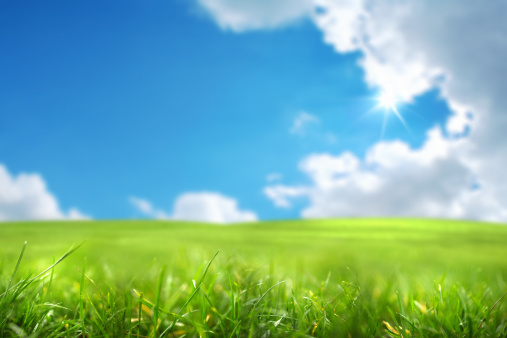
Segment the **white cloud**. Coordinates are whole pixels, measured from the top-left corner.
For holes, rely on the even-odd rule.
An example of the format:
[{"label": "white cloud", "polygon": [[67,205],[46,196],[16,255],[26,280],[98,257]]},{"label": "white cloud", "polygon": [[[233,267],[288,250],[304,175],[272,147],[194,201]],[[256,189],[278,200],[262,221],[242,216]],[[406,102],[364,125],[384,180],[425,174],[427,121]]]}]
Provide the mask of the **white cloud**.
[{"label": "white cloud", "polygon": [[325,185],[336,178],[337,176],[349,173],[355,171],[359,165],[359,160],[351,153],[347,152],[339,157],[334,157],[328,154],[319,154],[311,155],[301,162],[300,166],[302,170],[312,176],[317,184],[321,185]]},{"label": "white cloud", "polygon": [[233,198],[227,197],[217,193],[207,192],[200,192],[196,193],[186,193],[178,197],[175,203],[172,218],[182,220],[207,221],[205,222],[223,223],[246,222],[256,221],[257,217],[253,212],[249,211],[239,210],[237,201]]},{"label": "white cloud", "polygon": [[[336,200],[336,210],[342,210],[338,204],[346,198],[355,199],[358,204],[375,195],[381,208],[376,211],[382,214],[397,213],[398,204],[387,204],[387,195],[404,192],[404,197],[417,203],[404,211],[408,215],[427,211],[429,215],[445,215],[507,221],[507,182],[505,178],[507,131],[507,97],[504,93],[507,86],[507,34],[507,2],[500,0],[481,2],[469,0],[427,1],[392,0],[314,0],[313,20],[323,33],[325,42],[329,43],[340,53],[359,51],[363,55],[359,63],[365,72],[365,80],[370,85],[406,101],[433,88],[438,88],[454,113],[446,124],[447,132],[460,135],[468,126],[471,132],[457,145],[454,139],[430,136],[426,142],[428,146],[435,140],[439,141],[438,149],[454,149],[439,157],[428,150],[415,152],[401,143],[394,144],[380,143],[370,150],[372,154],[377,152],[374,163],[383,169],[367,177],[382,187],[391,187],[382,195],[358,194],[352,189],[343,189],[339,195],[315,186],[316,192],[311,195],[311,208],[305,211],[306,216],[327,215],[329,204]],[[479,183],[479,189],[467,191],[465,177],[473,176]],[[428,186],[408,184],[410,180],[424,182],[438,195],[430,194]],[[403,184],[391,185],[395,171],[403,180]],[[349,176],[372,174],[364,169],[356,169]],[[345,187],[357,187],[359,180],[349,178]],[[395,169],[404,166],[414,172],[399,172]],[[371,163],[371,159],[358,160],[363,166]],[[425,160],[416,160],[421,155]],[[372,208],[374,203],[366,203]]]},{"label": "white cloud", "polygon": [[30,174],[22,173],[15,176],[10,174],[6,167],[0,163],[0,221],[39,220],[51,220],[70,219],[74,220],[83,219],[89,219],[90,216],[85,215],[75,208],[71,208],[68,212],[61,211],[57,199],[49,192],[43,179],[39,174]]},{"label": "white cloud", "polygon": [[290,199],[295,197],[304,196],[308,194],[308,189],[305,187],[298,187],[286,186],[279,184],[277,185],[269,186],[264,189],[264,194],[274,202],[275,206],[282,208],[291,208],[291,203]]},{"label": "white cloud", "polygon": [[269,29],[289,24],[308,15],[312,9],[312,0],[258,0],[254,1],[246,0],[197,0],[197,2],[217,23],[222,29],[231,30],[236,32],[240,32],[255,29]]},{"label": "white cloud", "polygon": [[435,128],[429,132],[427,141],[421,149],[412,149],[402,141],[380,142],[370,148],[363,161],[348,152],[337,156],[326,154],[311,154],[300,163],[301,170],[308,175],[312,182],[309,186],[270,186],[265,189],[265,193],[278,207],[289,207],[291,199],[297,196],[306,196],[309,200],[309,205],[301,212],[304,217],[394,216],[408,216],[500,220],[507,217],[507,210],[476,188],[475,176],[468,166],[462,161],[460,152],[464,139],[450,141],[445,139],[439,129]]},{"label": "white cloud", "polygon": [[129,196],[129,201],[141,212],[145,214],[152,214],[154,209],[150,202],[144,199],[139,198],[132,196],[130,198]]},{"label": "white cloud", "polygon": [[290,132],[294,134],[304,135],[306,130],[310,124],[319,124],[321,120],[317,117],[308,113],[304,112],[300,112],[294,120],[292,125],[290,129]]},{"label": "white cloud", "polygon": [[169,215],[162,210],[154,208],[151,203],[147,200],[132,196],[128,198],[132,205],[134,205],[139,211],[147,216],[158,219],[169,219],[171,215]]},{"label": "white cloud", "polygon": [[189,192],[181,195],[177,198],[174,204],[172,213],[166,213],[162,210],[154,208],[149,201],[135,197],[130,197],[129,200],[138,210],[147,216],[159,219],[168,219],[217,223],[228,223],[251,222],[256,221],[257,217],[255,213],[247,210],[239,210],[238,203],[235,199],[213,192]]},{"label": "white cloud", "polygon": [[70,208],[65,218],[71,220],[89,220],[93,218],[89,215],[83,213],[76,208]]},{"label": "white cloud", "polygon": [[[507,183],[503,169],[507,164],[505,153],[507,118],[507,97],[503,94],[507,86],[507,77],[500,75],[507,73],[506,59],[507,55],[507,21],[503,20],[507,12],[507,3],[503,1],[490,1],[486,3],[471,1],[400,1],[388,0],[372,2],[363,0],[361,7],[350,12],[347,17],[354,17],[355,27],[347,31],[347,35],[340,35],[331,22],[342,20],[339,1],[318,0],[324,10],[315,16],[315,21],[324,33],[325,40],[335,46],[338,51],[343,51],[343,46],[348,44],[349,50],[358,50],[364,54],[361,64],[365,70],[366,80],[370,85],[379,87],[407,100],[433,87],[438,87],[454,112],[447,124],[447,131],[458,135],[470,126],[470,133],[459,146],[459,163],[480,182],[480,189],[466,195],[447,199],[449,208],[453,208],[452,201],[460,198],[469,202],[475,200],[476,206],[470,206],[464,217],[487,219],[507,220]],[[441,161],[433,161],[425,173],[435,173],[434,181],[445,186],[448,182],[438,175]],[[458,156],[446,153],[445,160],[450,161]],[[442,139],[440,147],[454,141]],[[413,191],[412,195],[416,200],[419,192]],[[474,117],[472,121],[468,116],[471,112]]]}]

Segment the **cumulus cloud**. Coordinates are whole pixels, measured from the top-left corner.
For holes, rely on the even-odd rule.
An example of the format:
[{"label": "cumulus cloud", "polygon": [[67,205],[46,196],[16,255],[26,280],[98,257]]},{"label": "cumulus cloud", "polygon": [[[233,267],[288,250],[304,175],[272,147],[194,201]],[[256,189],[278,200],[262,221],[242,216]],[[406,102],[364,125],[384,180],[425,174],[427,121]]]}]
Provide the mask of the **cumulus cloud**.
[{"label": "cumulus cloud", "polygon": [[[380,88],[408,101],[431,88],[438,88],[454,112],[447,124],[447,132],[458,135],[470,127],[470,133],[454,152],[461,154],[459,158],[452,154],[447,154],[444,160],[458,163],[480,181],[479,188],[462,196],[456,190],[454,198],[445,200],[450,209],[454,208],[454,201],[460,198],[470,204],[463,216],[484,219],[507,220],[507,182],[504,178],[504,169],[507,159],[500,154],[505,152],[507,120],[505,112],[507,99],[503,92],[507,85],[507,78],[501,75],[507,73],[507,67],[504,61],[507,56],[507,22],[503,19],[507,12],[507,3],[503,1],[492,1],[485,4],[472,1],[423,1],[419,2],[386,0],[373,2],[359,1],[361,5],[347,12],[347,21],[354,22],[341,35],[334,23],[342,20],[341,1],[318,0],[318,4],[323,7],[315,17],[315,22],[322,30],[326,41],[334,46],[338,52],[358,50],[364,55],[360,63],[365,70],[366,80],[370,85]],[[434,161],[421,176],[414,176],[414,180],[421,180],[429,173],[434,173],[433,181],[441,185],[448,185],[447,178],[439,176],[441,161]],[[440,146],[449,147],[453,139],[443,139]],[[416,189],[412,194],[416,200],[421,196]]]},{"label": "cumulus cloud", "polygon": [[149,201],[135,197],[130,197],[129,200],[139,211],[149,217],[160,219],[168,219],[217,223],[228,223],[251,222],[256,221],[257,217],[254,212],[239,209],[238,203],[235,199],[213,192],[189,192],[181,195],[177,198],[174,204],[172,213],[166,213],[160,209],[154,208]]},{"label": "cumulus cloud", "polygon": [[40,175],[35,173],[31,174],[22,173],[17,175],[11,175],[5,166],[0,163],[0,221],[40,220],[53,220],[70,219],[74,220],[89,219],[90,216],[83,214],[77,208],[72,208],[67,212],[62,211],[56,198],[48,191],[45,181]]},{"label": "cumulus cloud", "polygon": [[371,147],[363,160],[348,152],[335,156],[324,154],[312,154],[301,161],[300,168],[311,180],[311,184],[306,186],[270,186],[265,189],[266,194],[278,207],[288,207],[292,198],[303,195],[309,200],[309,204],[302,212],[303,217],[382,216],[409,216],[501,220],[507,216],[499,204],[489,199],[487,194],[477,188],[476,176],[462,160],[460,152],[464,139],[450,141],[444,138],[440,129],[436,128],[429,131],[426,143],[419,149],[411,149],[409,145],[400,141],[380,142]]},{"label": "cumulus cloud", "polygon": [[317,117],[313,115],[306,112],[300,112],[294,120],[292,125],[290,129],[290,132],[294,134],[303,135],[305,134],[305,132],[309,125],[315,124],[319,124],[321,120]]},{"label": "cumulus cloud", "polygon": [[237,201],[233,198],[227,197],[217,193],[204,192],[198,193],[186,193],[178,197],[174,205],[172,217],[179,220],[187,220],[204,221],[218,223],[249,222],[257,220],[256,214],[250,211],[239,210]]},{"label": "cumulus cloud", "polygon": [[221,28],[238,32],[246,31],[256,29],[274,28],[292,23],[297,20],[306,16],[311,12],[313,5],[311,0],[279,0],[275,1],[269,0],[258,0],[254,1],[248,0],[197,0],[197,2],[217,23]]},{"label": "cumulus cloud", "polygon": [[[359,167],[345,174],[347,179],[343,189],[321,187],[317,181],[315,170],[307,173],[315,180],[310,200],[311,206],[303,212],[305,216],[325,216],[332,210],[350,211],[339,203],[344,200],[366,201],[370,211],[364,208],[365,214],[399,214],[397,200],[387,204],[386,196],[400,192],[415,204],[402,212],[408,215],[425,214],[486,219],[507,220],[507,180],[505,180],[507,130],[507,96],[503,93],[507,87],[507,37],[505,33],[507,29],[507,2],[499,0],[480,2],[470,0],[428,1],[389,0],[313,0],[313,13],[309,15],[323,34],[325,42],[332,45],[338,53],[360,52],[362,56],[359,63],[365,72],[365,81],[370,85],[405,101],[411,101],[416,96],[437,87],[453,111],[444,131],[452,137],[440,137],[430,133],[423,149],[437,139],[441,148],[454,150],[445,152],[444,157],[435,157],[426,150],[414,150],[401,143],[379,143],[370,150],[370,158],[358,159]],[[366,186],[376,188],[368,192],[359,187],[359,175],[366,175],[364,179],[373,181]],[[476,182],[473,189],[467,189],[469,177],[473,177]],[[378,171],[368,171],[363,166],[378,165]],[[459,143],[455,142],[456,136],[463,136],[466,130],[470,131]],[[309,162],[327,169],[329,163]],[[426,155],[424,164],[414,158]],[[431,200],[441,203],[441,208],[431,204]],[[394,172],[401,183],[394,184]],[[336,178],[326,177],[337,185]],[[426,182],[426,186],[419,186],[416,182]],[[340,160],[341,156],[327,155]],[[380,201],[373,204],[373,196]],[[402,176],[401,171],[402,166],[406,168]],[[429,194],[430,187],[436,195]],[[374,209],[379,204],[382,208]]]}]

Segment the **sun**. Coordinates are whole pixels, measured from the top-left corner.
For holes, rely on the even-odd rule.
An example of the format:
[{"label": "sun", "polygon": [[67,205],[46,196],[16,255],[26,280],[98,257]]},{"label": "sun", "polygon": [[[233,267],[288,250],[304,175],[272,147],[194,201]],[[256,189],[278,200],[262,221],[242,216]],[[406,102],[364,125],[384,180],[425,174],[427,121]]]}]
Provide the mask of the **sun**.
[{"label": "sun", "polygon": [[409,129],[403,117],[400,113],[398,109],[398,104],[399,106],[400,101],[398,97],[387,91],[383,91],[377,98],[378,105],[375,107],[383,109],[384,113],[384,119],[382,128],[381,139],[383,136],[385,131],[385,127],[387,122],[387,117],[390,113],[394,113],[394,114],[409,132]]},{"label": "sun", "polygon": [[382,92],[378,98],[379,106],[385,109],[392,110],[390,111],[396,112],[397,109],[396,106],[398,102],[397,98],[393,95],[387,92]]}]

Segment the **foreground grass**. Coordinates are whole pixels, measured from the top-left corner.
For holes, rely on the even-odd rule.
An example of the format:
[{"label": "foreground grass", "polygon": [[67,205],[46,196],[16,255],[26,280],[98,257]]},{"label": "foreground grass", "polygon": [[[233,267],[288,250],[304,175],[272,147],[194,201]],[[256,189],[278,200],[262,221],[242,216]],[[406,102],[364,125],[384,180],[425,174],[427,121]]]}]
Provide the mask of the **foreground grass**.
[{"label": "foreground grass", "polygon": [[[0,268],[0,336],[81,337],[89,336],[250,337],[289,336],[353,337],[380,336],[464,337],[483,336],[507,336],[507,301],[501,298],[506,291],[507,263],[507,229],[502,226],[456,222],[410,220],[344,220],[334,221],[295,222],[219,227],[190,224],[151,222],[30,223],[0,225],[0,248],[4,260]],[[52,257],[64,245],[88,239],[81,248],[47,271],[41,268],[59,260]],[[21,237],[30,241],[18,270],[16,264],[22,244]]]}]

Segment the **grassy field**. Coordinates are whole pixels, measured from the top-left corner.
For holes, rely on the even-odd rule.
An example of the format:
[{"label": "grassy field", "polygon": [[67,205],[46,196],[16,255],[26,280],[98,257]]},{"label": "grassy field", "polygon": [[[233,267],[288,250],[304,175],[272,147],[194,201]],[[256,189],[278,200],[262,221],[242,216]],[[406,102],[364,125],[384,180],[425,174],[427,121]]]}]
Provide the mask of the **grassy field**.
[{"label": "grassy field", "polygon": [[[0,336],[83,337],[108,336],[233,337],[316,336],[327,337],[408,336],[437,337],[507,336],[507,299],[501,298],[507,290],[507,226],[470,222],[403,219],[343,219],[305,221],[269,222],[224,226],[177,222],[137,221],[1,223],[0,231]],[[70,248],[83,243],[77,250],[41,276],[37,276]],[[11,278],[25,241],[28,243],[15,278]]]}]

